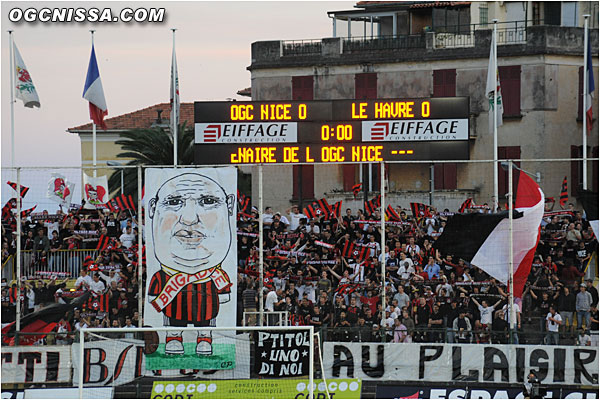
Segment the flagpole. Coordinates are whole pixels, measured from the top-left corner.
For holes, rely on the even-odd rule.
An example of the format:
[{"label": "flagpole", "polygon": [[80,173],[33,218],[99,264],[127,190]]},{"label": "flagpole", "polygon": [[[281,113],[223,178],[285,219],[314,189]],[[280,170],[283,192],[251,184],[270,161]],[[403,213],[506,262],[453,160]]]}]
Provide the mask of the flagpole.
[{"label": "flagpole", "polygon": [[8,30],[9,36],[9,49],[10,55],[10,83],[11,87],[10,92],[10,101],[11,123],[11,168],[14,168],[15,164],[15,155],[14,122],[14,101],[15,103],[14,95],[14,73],[15,69],[14,60],[14,45],[12,33],[12,30]]},{"label": "flagpole", "polygon": [[512,344],[514,339],[515,318],[514,301],[514,285],[513,278],[514,280],[513,255],[514,251],[513,246],[513,173],[513,162],[511,159],[508,163],[509,173],[508,171],[509,176],[508,199],[509,225],[509,311],[509,317],[510,321],[509,324],[511,335],[510,343]]},{"label": "flagpole", "polygon": [[259,199],[259,242],[259,317],[260,321],[258,325],[263,326],[264,309],[264,296],[263,292],[264,288],[264,268],[263,261],[264,263],[263,246],[263,225],[264,227],[261,211],[263,208],[263,169],[262,164],[258,164],[258,175],[259,183],[258,181]]},{"label": "flagpole", "polygon": [[[493,209],[495,213],[497,210],[499,201],[498,186],[498,153],[497,146],[498,148],[497,137],[497,110],[498,106],[497,101],[497,83],[494,84],[493,105],[493,155],[494,163],[493,167],[494,197],[494,202]],[[497,33],[497,25],[498,19],[493,19],[493,38],[492,38],[494,58],[494,69],[495,81],[497,82],[497,45],[496,41]]]},{"label": "flagpole", "polygon": [[[381,256],[382,291],[382,317],[385,318],[386,298],[386,294],[385,279],[386,275],[385,242],[385,178],[385,163],[381,161],[380,168],[380,188],[381,202],[380,206],[381,224]],[[370,164],[369,166],[370,170],[371,170]]]},{"label": "flagpole", "polygon": [[176,101],[177,103],[176,92],[176,74],[174,62],[175,60],[175,33],[176,29],[172,27],[173,39],[173,53],[171,70],[172,78],[172,94],[171,92],[172,100],[172,105],[171,103],[172,111],[172,120],[173,138],[174,166],[177,166],[178,162],[178,156],[177,158],[178,151],[177,136],[178,138],[177,116]]},{"label": "flagpole", "polygon": [[[96,143],[96,125],[94,121],[93,120],[92,125],[93,149],[93,177],[97,177],[97,173],[96,169],[97,163],[97,157],[96,150],[97,152]],[[95,30],[90,30],[91,35],[92,49],[94,46],[94,34]]]},{"label": "flagpole", "polygon": [[17,335],[17,346],[19,343],[18,338],[18,334],[20,330],[21,308],[21,299],[20,301],[21,293],[21,246],[21,200],[20,168],[17,168],[16,174],[17,184],[17,231],[16,244],[17,248],[16,255],[16,262],[17,292],[16,315],[16,322],[15,326]]},{"label": "flagpole", "polygon": [[589,76],[587,59],[589,55],[588,54],[589,29],[588,22],[589,15],[587,13],[584,17],[584,63],[583,70],[584,74],[583,85],[583,108],[582,112],[583,120],[582,146],[583,168],[582,172],[583,176],[583,190],[587,190],[587,114],[586,116],[587,108],[587,96],[589,89],[588,74]]}]

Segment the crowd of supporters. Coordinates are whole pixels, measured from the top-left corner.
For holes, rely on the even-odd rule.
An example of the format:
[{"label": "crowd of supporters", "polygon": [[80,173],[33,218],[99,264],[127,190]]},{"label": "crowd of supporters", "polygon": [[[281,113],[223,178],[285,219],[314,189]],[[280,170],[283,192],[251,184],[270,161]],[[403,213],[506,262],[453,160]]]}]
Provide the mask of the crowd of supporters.
[{"label": "crowd of supporters", "polygon": [[[598,249],[598,243],[588,222],[571,205],[569,210],[545,217],[542,223],[541,237],[523,296],[515,302],[515,333],[509,334],[508,289],[480,269],[451,254],[441,254],[434,246],[452,212],[429,208],[425,216],[415,217],[410,211],[395,207],[399,220],[385,226],[385,249],[381,249],[380,211],[376,208],[370,215],[362,210],[347,209],[340,215],[327,211],[315,218],[309,218],[295,205],[281,214],[267,207],[262,216],[254,206],[248,213],[238,213],[237,251],[238,265],[238,325],[256,325],[261,295],[265,310],[282,314],[269,313],[264,322],[268,324],[286,323],[293,325],[315,325],[326,340],[355,341],[483,343],[532,343],[598,345],[598,293],[592,282],[583,279],[590,258]],[[79,210],[70,214],[32,214],[22,223],[21,250],[32,250],[23,256],[24,270],[32,271],[23,282],[21,299],[24,316],[54,302],[64,302],[90,291],[89,299],[59,322],[57,340],[69,341],[68,333],[84,326],[141,326],[141,318],[138,312],[138,236],[136,220],[128,211],[112,212],[105,210],[83,213]],[[14,322],[17,291],[15,282],[2,281],[2,323]],[[4,221],[3,225],[2,262],[16,252],[16,222]],[[262,286],[259,280],[259,217],[264,222],[264,277]],[[83,260],[60,250],[99,249],[95,256]],[[73,290],[66,290],[68,277],[76,279]],[[464,212],[490,212],[489,208],[479,207]],[[382,307],[382,282],[385,282],[385,308]],[[67,266],[67,272],[56,271],[59,264]],[[146,278],[144,263],[141,274]]]},{"label": "crowd of supporters", "polygon": [[[116,213],[105,210],[84,211],[80,209],[64,215],[59,209],[55,215],[45,212],[29,215],[22,223],[21,250],[24,250],[21,267],[23,271],[21,301],[22,317],[55,303],[64,303],[81,298],[85,294],[86,299],[71,312],[65,314],[55,329],[62,334],[53,337],[58,343],[71,341],[74,336],[64,333],[76,331],[83,327],[113,327],[142,326],[138,309],[138,234],[136,220],[127,210]],[[15,321],[18,296],[16,281],[8,282],[2,279],[2,324]],[[16,252],[16,219],[3,222],[3,250],[2,259],[3,263]],[[88,250],[89,256],[83,257],[80,252],[63,250]],[[144,279],[146,265],[142,265]]]},{"label": "crowd of supporters", "polygon": [[[592,253],[597,250],[598,243],[588,222],[570,205],[570,210],[545,217],[542,223],[541,237],[523,296],[515,302],[515,332],[510,336],[507,288],[480,269],[451,254],[442,254],[433,247],[451,213],[430,208],[427,217],[415,217],[407,210],[394,207],[401,220],[386,226],[384,256],[381,250],[380,210],[376,210],[370,215],[348,209],[339,217],[326,212],[317,218],[308,218],[296,205],[282,214],[267,207],[261,217],[264,223],[264,310],[281,312],[268,315],[266,323],[279,323],[282,314],[292,325],[314,325],[327,340],[356,341],[486,343],[529,343],[598,345],[598,293],[591,280],[584,282],[583,277]],[[238,316],[240,323],[255,324],[259,298],[258,210],[254,207],[251,214],[243,216],[238,223],[238,309],[247,313]],[[382,281],[385,282],[385,309],[382,308]],[[481,207],[466,212],[490,212],[489,208]]]}]

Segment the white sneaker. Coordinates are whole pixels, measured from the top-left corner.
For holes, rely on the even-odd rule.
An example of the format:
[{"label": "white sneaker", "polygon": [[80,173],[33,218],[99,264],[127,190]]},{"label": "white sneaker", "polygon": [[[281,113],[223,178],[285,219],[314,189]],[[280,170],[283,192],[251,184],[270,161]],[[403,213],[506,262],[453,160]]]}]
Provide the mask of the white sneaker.
[{"label": "white sneaker", "polygon": [[168,355],[183,355],[184,353],[184,348],[181,335],[178,337],[166,337],[165,354]]},{"label": "white sneaker", "polygon": [[197,342],[196,351],[197,355],[202,356],[212,355],[212,338],[198,337]]}]

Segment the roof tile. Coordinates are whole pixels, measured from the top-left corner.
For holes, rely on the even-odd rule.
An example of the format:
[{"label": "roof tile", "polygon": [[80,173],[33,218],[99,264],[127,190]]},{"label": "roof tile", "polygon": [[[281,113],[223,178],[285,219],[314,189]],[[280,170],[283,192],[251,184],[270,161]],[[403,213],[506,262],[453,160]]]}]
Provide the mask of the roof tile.
[{"label": "roof tile", "polygon": [[[106,119],[105,121],[109,131],[114,130],[127,130],[139,128],[150,128],[156,121],[158,115],[156,111],[162,110],[161,118],[164,123],[168,123],[170,118],[171,107],[170,103],[160,103],[149,107]],[[180,123],[187,122],[189,126],[194,120],[194,103],[181,103],[180,112]],[[68,132],[76,133],[92,130],[92,122],[82,125],[67,129]],[[97,133],[107,132],[99,129]]]}]

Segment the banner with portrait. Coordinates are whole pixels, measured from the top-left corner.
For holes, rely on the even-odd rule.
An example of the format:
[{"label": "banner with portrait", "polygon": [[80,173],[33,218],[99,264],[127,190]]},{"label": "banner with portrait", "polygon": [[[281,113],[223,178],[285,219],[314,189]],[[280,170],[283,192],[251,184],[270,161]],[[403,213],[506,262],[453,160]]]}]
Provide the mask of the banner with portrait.
[{"label": "banner with portrait", "polygon": [[[144,320],[146,325],[157,327],[173,327],[173,329],[156,336],[156,351],[146,357],[152,364],[152,369],[165,369],[178,368],[189,359],[192,364],[198,365],[198,360],[205,369],[233,368],[234,364],[222,361],[235,359],[235,346],[224,334],[214,335],[201,327],[232,327],[236,326],[237,260],[236,210],[237,170],[232,167],[216,168],[153,168],[145,170],[145,235],[147,258],[146,304],[144,308]],[[198,332],[183,332],[177,327],[198,327]]]}]

